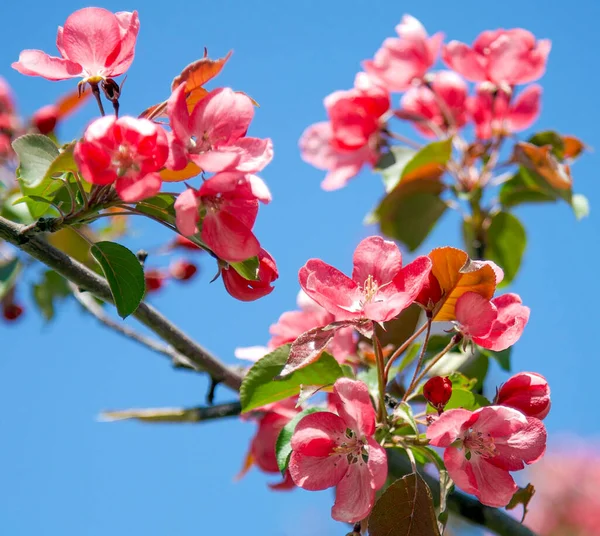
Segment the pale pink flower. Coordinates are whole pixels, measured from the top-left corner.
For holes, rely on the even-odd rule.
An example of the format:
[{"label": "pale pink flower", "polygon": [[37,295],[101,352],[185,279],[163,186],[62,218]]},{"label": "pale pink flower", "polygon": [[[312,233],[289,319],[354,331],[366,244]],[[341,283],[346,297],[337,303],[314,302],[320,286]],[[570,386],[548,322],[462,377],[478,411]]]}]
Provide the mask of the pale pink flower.
[{"label": "pale pink flower", "polygon": [[450,477],[459,488],[476,496],[482,504],[495,507],[506,506],[518,488],[509,472],[523,469],[526,464],[534,463],[543,456],[546,446],[546,431],[542,422],[538,419],[526,416],[514,409],[501,406],[486,406],[473,412],[463,409],[452,409],[445,412],[428,427],[426,436],[432,445],[445,448],[444,461]]},{"label": "pale pink flower", "polygon": [[176,223],[179,231],[185,236],[192,236],[198,232],[197,225],[200,219],[200,212],[203,208],[206,213],[202,222],[201,239],[219,258],[231,262],[241,262],[258,254],[261,246],[252,231],[258,210],[258,200],[268,204],[270,200],[270,194],[264,182],[258,176],[235,172],[221,172],[203,182],[199,190],[189,188],[179,195],[175,203]]},{"label": "pale pink flower", "polygon": [[522,304],[521,298],[515,294],[508,293],[489,300],[474,292],[466,292],[457,300],[455,310],[457,324],[459,330],[467,340],[471,340],[479,346],[495,351],[501,351],[515,344],[520,337],[529,319],[530,309]]},{"label": "pale pink flower", "polygon": [[427,280],[431,269],[431,260],[423,255],[406,266],[402,267],[402,257],[397,245],[378,236],[365,238],[357,247],[354,254],[354,267],[351,279],[335,268],[318,259],[311,259],[299,271],[300,284],[306,294],[335,316],[337,321],[366,319],[378,322],[385,322],[395,317],[402,311],[412,304]]},{"label": "pale pink flower", "polygon": [[103,8],[88,7],[74,12],[68,17],[64,27],[59,27],[57,37],[57,47],[62,57],[50,56],[39,50],[25,50],[21,52],[18,62],[13,63],[12,67],[24,75],[40,76],[49,80],[62,80],[77,77],[83,78],[82,83],[97,83],[105,79],[119,76],[127,71],[133,61],[136,41],[139,28],[138,12],[119,12],[114,14]]},{"label": "pale pink flower", "polygon": [[321,490],[336,486],[336,497],[331,516],[336,520],[351,523],[364,519],[370,512],[374,504],[376,491],[383,486],[387,477],[387,459],[385,451],[373,438],[375,431],[375,412],[371,402],[367,386],[359,381],[342,378],[335,382],[332,396],[338,415],[330,412],[317,412],[306,416],[298,423],[291,441],[292,451],[289,466],[291,476],[295,484],[307,490]]},{"label": "pale pink flower", "polygon": [[87,127],[82,140],[77,143],[74,150],[74,158],[85,180],[93,184],[101,185],[114,184],[119,197],[127,202],[138,201],[156,194],[160,189],[162,181],[158,172],[162,169],[168,156],[168,145],[166,133],[162,127],[148,120],[129,117],[106,116],[96,120]]},{"label": "pale pink flower", "polygon": [[421,80],[425,74],[436,61],[443,38],[443,33],[437,33],[429,38],[425,29],[419,21],[410,15],[405,15],[396,27],[399,38],[389,38],[385,40],[382,46],[376,53],[373,60],[367,60],[362,63],[364,70],[390,92],[405,91],[416,81]]},{"label": "pale pink flower", "polygon": [[213,90],[197,103],[190,115],[188,111],[185,93],[185,84],[181,84],[173,93],[168,102],[168,112],[170,123],[174,136],[173,156],[172,161],[173,169],[185,168],[185,157],[181,161],[184,154],[204,171],[215,172],[234,170],[246,173],[252,173],[262,170],[273,158],[273,148],[271,140],[247,137],[245,136],[254,115],[254,105],[247,95],[235,92],[229,88],[221,88]]},{"label": "pale pink flower", "polygon": [[321,184],[322,190],[331,191],[344,187],[350,179],[356,176],[364,165],[375,165],[379,157],[376,149],[368,144],[356,150],[339,149],[334,139],[332,127],[330,122],[321,122],[309,126],[304,132],[299,142],[302,159],[316,168],[329,171]]},{"label": "pale pink flower", "polygon": [[507,30],[502,29],[482,32],[473,43],[472,47],[457,41],[452,41],[443,47],[442,59],[449,67],[463,76],[468,80],[476,82],[489,81],[499,86],[510,86],[527,83],[537,80],[544,74],[547,58],[551,48],[551,42],[545,39],[537,41],[531,32],[518,28]]},{"label": "pale pink flower", "polygon": [[225,287],[228,293],[235,298],[241,301],[254,301],[269,294],[274,290],[273,283],[278,277],[278,271],[275,260],[266,250],[260,248],[258,255],[259,264],[257,280],[249,280],[244,278],[231,267],[224,269],[221,274]]},{"label": "pale pink flower", "polygon": [[407,112],[412,116],[416,116],[413,122],[414,127],[427,137],[433,137],[437,134],[427,125],[433,123],[441,132],[447,132],[450,128],[459,129],[465,125],[467,121],[466,105],[468,89],[467,85],[461,77],[452,71],[441,71],[434,74],[430,83],[409,89],[403,96],[401,100],[401,107],[403,112]]},{"label": "pale pink flower", "polygon": [[511,102],[511,96],[501,89],[496,89],[488,84],[484,83],[477,86],[475,95],[468,98],[467,107],[469,114],[475,126],[477,137],[484,140],[489,139],[495,135],[502,134],[506,135],[524,130],[532,126],[539,116],[542,88],[536,84],[530,85],[521,92]]},{"label": "pale pink flower", "polygon": [[537,418],[541,420],[545,418],[548,414],[551,406],[550,393],[550,388],[547,381],[542,375],[531,372],[522,372],[513,376],[503,384],[498,392],[495,403],[499,405],[511,407],[520,411],[527,416]]}]

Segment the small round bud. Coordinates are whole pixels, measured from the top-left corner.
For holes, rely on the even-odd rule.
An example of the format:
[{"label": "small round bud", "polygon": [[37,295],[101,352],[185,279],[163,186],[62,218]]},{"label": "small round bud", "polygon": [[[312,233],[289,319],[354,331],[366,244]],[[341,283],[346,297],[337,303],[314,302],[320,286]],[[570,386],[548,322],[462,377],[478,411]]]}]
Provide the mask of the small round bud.
[{"label": "small round bud", "polygon": [[51,133],[55,130],[59,117],[59,108],[55,105],[47,105],[37,110],[33,115],[31,119],[32,125],[42,134],[46,135]]},{"label": "small round bud", "polygon": [[540,374],[529,372],[523,372],[513,376],[505,383],[501,387],[497,395],[496,404],[511,407],[520,411],[526,416],[540,419],[544,419],[550,411],[551,402],[550,399],[550,389],[547,380]]},{"label": "small round bud", "polygon": [[4,318],[8,321],[14,321],[18,319],[22,315],[23,311],[22,307],[14,303],[5,303],[3,307],[3,314]]},{"label": "small round bud", "polygon": [[144,275],[145,276],[146,292],[149,293],[157,291],[162,288],[165,278],[165,273],[155,269],[151,269],[146,271]]},{"label": "small round bud", "polygon": [[197,273],[198,269],[195,264],[184,260],[180,260],[171,264],[169,271],[171,276],[175,279],[182,281],[186,281],[190,279]]},{"label": "small round bud", "polygon": [[452,383],[448,377],[435,376],[426,382],[423,388],[423,394],[427,401],[440,413],[442,412],[444,407],[448,402],[452,394]]}]

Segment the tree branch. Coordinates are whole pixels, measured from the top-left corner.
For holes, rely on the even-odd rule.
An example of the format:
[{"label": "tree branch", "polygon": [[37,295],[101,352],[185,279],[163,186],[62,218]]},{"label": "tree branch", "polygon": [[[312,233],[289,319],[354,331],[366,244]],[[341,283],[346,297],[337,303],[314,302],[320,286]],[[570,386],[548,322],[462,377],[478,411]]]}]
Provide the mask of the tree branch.
[{"label": "tree branch", "polygon": [[[478,501],[460,492],[455,491],[448,495],[448,509],[452,512],[475,524],[482,526],[500,536],[537,536],[534,532],[506,513],[499,509],[483,505]],[[412,472],[409,460],[398,451],[393,449],[387,450],[388,457],[389,473],[394,476],[399,478]],[[439,497],[440,493],[438,480],[422,471],[421,475],[429,486],[434,497]]]},{"label": "tree branch", "polygon": [[[34,231],[28,231],[24,226],[0,217],[0,238],[10,243],[54,270],[83,290],[90,292],[100,299],[108,302],[113,303],[111,292],[106,280],[82,264],[47,243]],[[161,339],[171,345],[173,349],[187,358],[198,369],[206,372],[233,390],[238,392],[243,376],[237,371],[223,363],[200,345],[189,337],[154,308],[143,301],[132,315],[152,331]]]},{"label": "tree branch", "polygon": [[185,422],[194,423],[201,422],[240,415],[242,405],[238,402],[232,402],[212,406],[189,408],[169,408],[147,409],[138,409],[111,411],[106,411],[101,414],[101,419],[107,421],[134,420],[149,423],[181,423]]}]

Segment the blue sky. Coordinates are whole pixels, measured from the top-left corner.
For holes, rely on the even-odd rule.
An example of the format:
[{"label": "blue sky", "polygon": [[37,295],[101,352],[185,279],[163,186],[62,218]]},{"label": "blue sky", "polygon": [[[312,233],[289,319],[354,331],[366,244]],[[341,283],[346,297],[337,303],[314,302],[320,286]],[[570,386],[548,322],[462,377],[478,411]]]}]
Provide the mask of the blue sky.
[{"label": "blue sky", "polygon": [[[301,162],[296,143],[306,125],[324,119],[322,100],[331,91],[351,87],[361,60],[371,56],[407,11],[421,20],[431,33],[442,30],[449,38],[471,42],[481,30],[521,26],[554,41],[544,86],[543,113],[535,128],[579,135],[590,147],[599,147],[596,106],[600,75],[596,65],[598,5],[594,0],[528,2],[509,0],[494,4],[473,1],[404,3],[343,0],[288,2],[264,1],[102,2],[111,11],[139,9],[141,25],[135,62],[129,72],[121,110],[132,115],[167,96],[172,77],[207,48],[212,58],[236,51],[215,84],[241,89],[260,102],[250,135],[273,138],[276,158],[262,174],[272,190],[274,202],[260,211],[255,233],[278,261],[280,276],[275,293],[255,303],[238,303],[228,296],[219,282],[208,285],[215,267],[204,261],[202,275],[190,286],[175,286],[151,301],[205,346],[232,363],[234,347],[266,343],[269,325],[285,310],[294,308],[298,269],[309,257],[319,257],[343,269],[349,269],[355,244],[370,232],[361,221],[382,193],[379,178],[366,172],[341,191],[327,194],[318,189],[323,173]],[[196,405],[203,402],[207,381],[196,375],[171,369],[165,360],[97,326],[72,303],[65,303],[57,320],[47,326],[33,312],[17,326],[0,325],[0,520],[0,531],[11,536],[52,534],[86,536],[141,534],[152,536],[210,533],[286,536],[341,534],[345,529],[329,519],[330,492],[271,493],[265,485],[269,478],[253,470],[242,482],[233,482],[255,427],[234,420],[203,425],[151,426],[132,423],[98,423],[96,417],[102,409]],[[595,211],[600,205],[596,155],[591,152],[574,165],[575,189],[590,198],[592,217],[578,223],[567,206],[553,205],[519,209],[518,213],[527,227],[529,242],[520,276],[512,287],[532,309],[531,320],[514,353],[514,370],[535,370],[547,375],[553,390],[553,409],[546,421],[552,437],[568,430],[591,438],[600,435],[600,421],[593,414],[598,392],[597,299],[598,228]],[[20,75],[9,67],[23,48],[39,48],[55,54],[55,31],[71,12],[86,5],[66,0],[56,3],[36,1],[2,3],[3,45],[0,51],[0,72],[16,90],[20,109],[25,115],[74,87],[75,82],[53,83]],[[448,213],[421,250],[443,245],[461,245],[457,216]],[[155,225],[141,224],[128,243],[150,249],[166,237]],[[65,140],[77,136],[96,111],[90,105],[61,130]],[[505,377],[495,368],[488,384],[500,383]],[[218,399],[228,401],[234,396],[221,388]]]}]

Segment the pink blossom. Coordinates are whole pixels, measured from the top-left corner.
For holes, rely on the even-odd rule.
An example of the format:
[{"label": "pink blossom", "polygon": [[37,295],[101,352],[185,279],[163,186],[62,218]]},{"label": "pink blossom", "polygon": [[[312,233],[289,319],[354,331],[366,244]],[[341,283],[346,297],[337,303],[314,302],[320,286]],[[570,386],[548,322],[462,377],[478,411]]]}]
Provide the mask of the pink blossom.
[{"label": "pink blossom", "polygon": [[527,416],[537,418],[541,420],[545,418],[548,414],[551,406],[550,393],[550,388],[547,381],[542,375],[531,372],[522,372],[513,376],[502,385],[496,398],[496,404],[511,407],[520,411]]},{"label": "pink blossom", "polygon": [[369,144],[376,145],[377,141],[371,138],[376,136],[381,128],[381,116],[387,112],[390,106],[390,99],[388,91],[375,83],[364,73],[358,73],[355,80],[355,88],[345,91],[337,91],[325,98],[324,103],[331,123],[331,127],[334,135],[334,143],[340,150],[357,150]]},{"label": "pink blossom", "polygon": [[445,132],[452,128],[459,129],[467,123],[466,104],[468,88],[463,79],[452,71],[441,71],[434,74],[430,83],[409,89],[403,96],[401,100],[402,111],[421,118],[423,121],[415,120],[413,124],[424,136],[431,137],[437,135],[427,123],[433,123],[440,131]]},{"label": "pink blossom", "polygon": [[[172,149],[175,154],[180,153],[184,155],[205,171],[216,172],[227,170],[234,170],[246,173],[253,173],[261,170],[273,159],[273,148],[271,140],[246,137],[246,133],[254,115],[254,105],[247,95],[235,92],[229,88],[221,88],[213,90],[197,103],[190,115],[188,109],[185,94],[185,84],[181,84],[173,93],[168,102],[168,113],[175,143],[179,144]],[[174,169],[182,169],[185,165],[185,159],[173,158]]]},{"label": "pink blossom", "polygon": [[473,412],[463,409],[452,409],[445,412],[427,428],[427,438],[433,446],[446,447],[444,454],[444,461],[450,477],[459,488],[476,496],[480,502],[488,506],[501,507],[508,503],[518,488],[509,472],[523,469],[526,464],[534,463],[543,456],[546,446],[546,431],[542,422],[535,418],[527,417],[517,410],[501,406],[487,406]]},{"label": "pink blossom", "polygon": [[224,269],[221,273],[225,287],[228,293],[235,298],[241,301],[253,301],[271,293],[274,288],[272,284],[278,277],[278,270],[274,259],[267,251],[261,248],[258,253],[259,267],[257,280],[247,280],[238,273],[231,267]]},{"label": "pink blossom", "polygon": [[470,340],[482,347],[495,351],[501,351],[513,345],[520,337],[529,319],[530,309],[522,304],[521,298],[515,294],[505,294],[495,298],[490,301],[475,292],[466,292],[457,300],[455,310],[458,327],[465,338]]},{"label": "pink blossom", "polygon": [[62,57],[50,56],[39,50],[25,50],[21,52],[18,62],[13,63],[12,67],[24,75],[40,76],[49,80],[62,80],[77,77],[83,77],[83,83],[97,83],[107,78],[119,76],[127,71],[133,61],[136,41],[139,28],[138,12],[119,12],[114,14],[102,8],[89,7],[74,12],[67,19],[64,27],[59,27],[57,37],[57,47]]},{"label": "pink blossom", "polygon": [[477,137],[485,140],[499,134],[508,134],[521,131],[531,127],[538,117],[540,112],[540,104],[542,89],[539,85],[535,84],[529,86],[525,89],[511,102],[511,96],[501,89],[496,89],[484,83],[477,86],[475,95],[467,99],[467,108],[470,116],[475,125]]},{"label": "pink blossom", "polygon": [[331,123],[327,122],[321,122],[309,126],[304,132],[299,142],[300,149],[303,160],[319,169],[329,171],[321,184],[322,190],[331,191],[344,187],[350,179],[356,176],[364,165],[374,165],[378,159],[378,150],[368,144],[356,150],[345,150],[338,147],[334,139]]},{"label": "pink blossom", "polygon": [[119,197],[127,202],[133,202],[155,195],[160,189],[162,182],[158,172],[165,164],[168,154],[168,146],[166,133],[160,126],[148,120],[129,117],[122,117],[118,119],[113,116],[106,116],[96,120],[87,127],[82,140],[77,143],[74,152],[74,157],[85,180],[93,184],[105,185],[114,183]]},{"label": "pink blossom", "polygon": [[351,279],[333,267],[318,259],[311,259],[299,271],[300,284],[306,294],[332,314],[338,321],[368,319],[377,322],[385,322],[395,317],[403,310],[413,303],[428,278],[431,268],[431,260],[423,255],[402,268],[402,257],[397,245],[378,236],[373,236],[363,240],[357,247],[354,254],[354,267]]},{"label": "pink blossom", "polygon": [[373,60],[365,60],[362,65],[366,72],[391,92],[407,90],[414,81],[421,80],[425,74],[436,61],[443,38],[443,33],[437,33],[429,38],[425,29],[419,21],[410,15],[405,15],[396,27],[399,38],[389,38],[385,40],[382,46],[376,53]]},{"label": "pink blossom", "polygon": [[551,48],[551,42],[545,39],[537,41],[531,32],[518,28],[507,30],[502,29],[491,31],[485,31],[480,34],[471,47],[458,41],[452,41],[443,48],[442,57],[444,62],[452,69],[471,81],[478,82],[489,81],[499,86],[524,84],[537,80],[544,74],[547,58]]},{"label": "pink blossom", "polygon": [[387,459],[385,451],[373,438],[375,431],[375,412],[371,403],[367,386],[359,381],[342,378],[335,381],[332,399],[339,415],[329,412],[317,412],[300,419],[291,440],[292,452],[289,465],[290,474],[295,484],[307,490],[322,490],[336,485],[336,499],[332,511],[332,517],[337,520],[352,523],[362,520],[371,512],[375,499],[375,492],[383,486],[387,477]]},{"label": "pink blossom", "polygon": [[200,211],[204,209],[205,215],[202,224],[201,239],[219,258],[231,262],[240,262],[257,255],[260,249],[260,244],[252,232],[258,209],[258,200],[268,204],[270,200],[270,193],[263,181],[258,176],[235,172],[221,172],[203,182],[199,190],[189,188],[179,195],[175,203],[176,223],[179,231],[185,236],[192,236],[198,232],[197,224],[200,219]]}]

